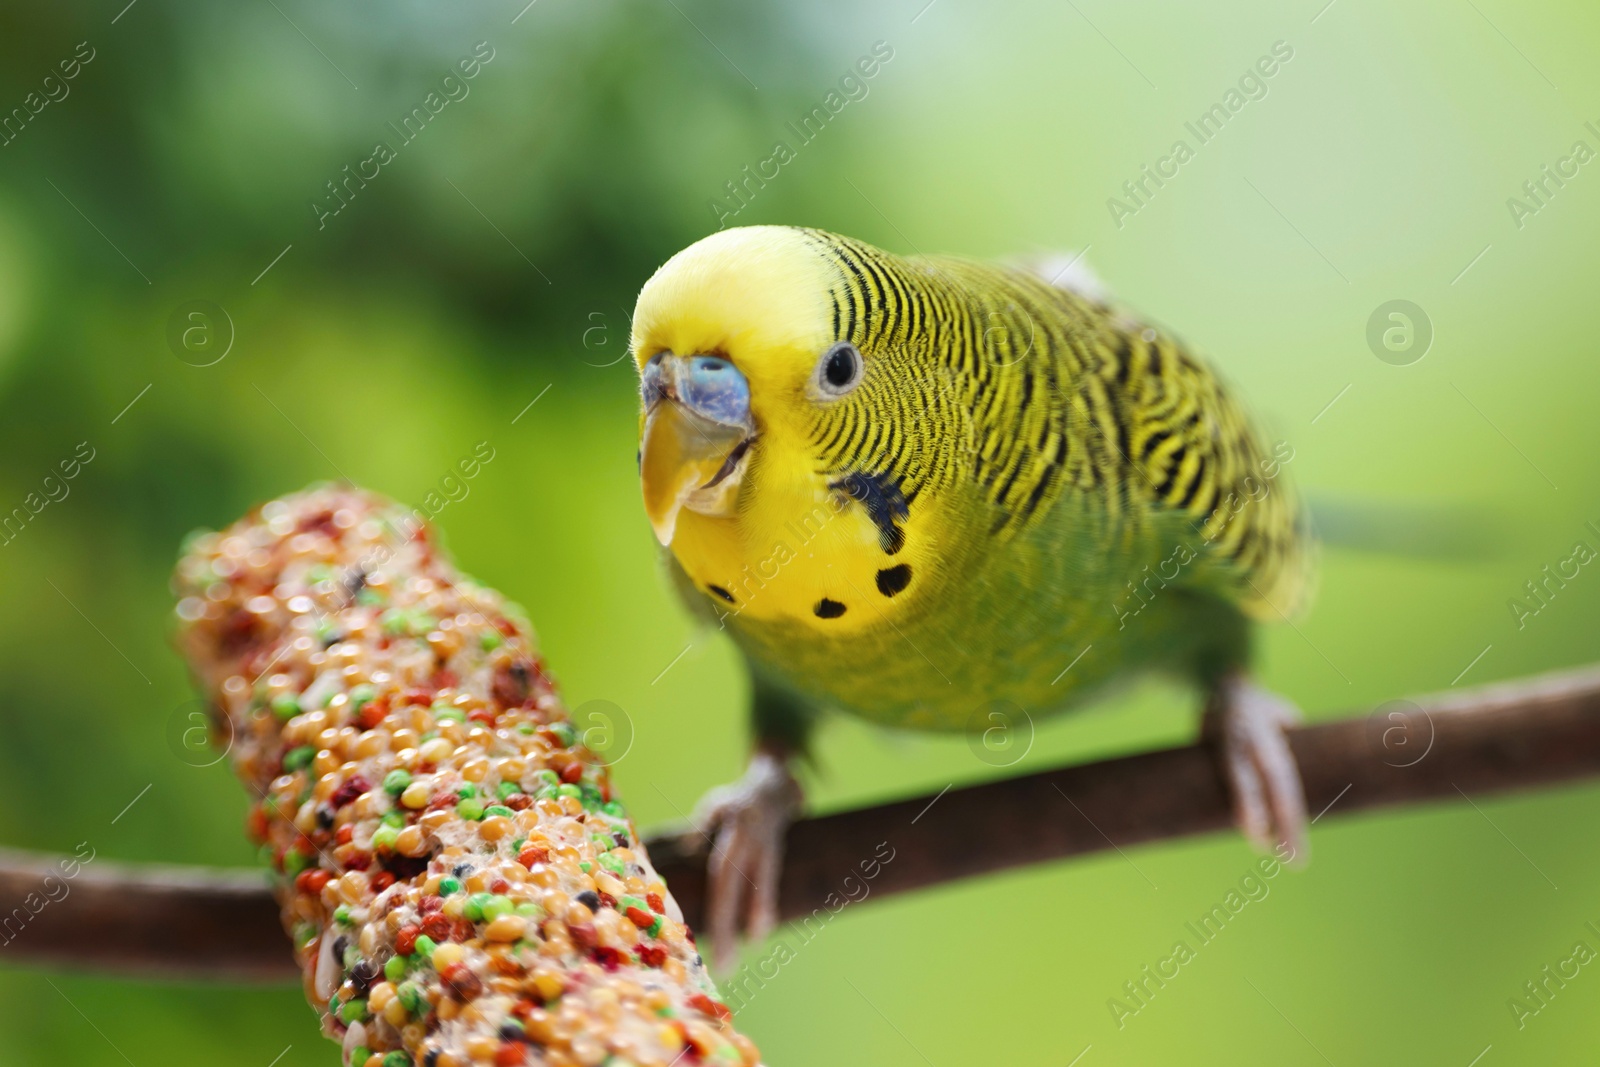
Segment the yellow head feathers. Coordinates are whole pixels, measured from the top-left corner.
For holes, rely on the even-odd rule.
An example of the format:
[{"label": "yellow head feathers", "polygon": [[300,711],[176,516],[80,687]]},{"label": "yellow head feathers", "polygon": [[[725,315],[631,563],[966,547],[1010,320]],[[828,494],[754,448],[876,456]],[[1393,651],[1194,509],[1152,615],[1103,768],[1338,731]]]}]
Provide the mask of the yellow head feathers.
[{"label": "yellow head feathers", "polygon": [[748,227],[718,232],[674,256],[644,285],[634,317],[632,347],[642,382],[641,473],[651,523],[699,589],[753,616],[824,620],[849,629],[840,605],[851,582],[875,585],[877,569],[864,557],[903,537],[894,524],[906,518],[895,489],[858,481],[854,468],[831,462],[822,446],[832,426],[865,425],[849,416],[853,394],[873,372],[872,356],[853,345],[839,297],[846,273],[831,254],[832,236],[788,227]]}]

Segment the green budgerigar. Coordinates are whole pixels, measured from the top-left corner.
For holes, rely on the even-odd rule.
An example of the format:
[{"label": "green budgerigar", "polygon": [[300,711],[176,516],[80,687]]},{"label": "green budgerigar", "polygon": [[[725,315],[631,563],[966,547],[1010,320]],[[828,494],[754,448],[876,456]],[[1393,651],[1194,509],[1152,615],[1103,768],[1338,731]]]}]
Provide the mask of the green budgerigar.
[{"label": "green budgerigar", "polygon": [[708,924],[720,959],[727,962],[742,923],[757,937],[773,925],[783,832],[802,799],[792,771],[821,713],[839,711],[895,727],[945,731],[985,729],[997,700],[1032,718],[1080,707],[1112,684],[1150,671],[1178,675],[1197,686],[1243,830],[1262,847],[1283,841],[1304,857],[1304,793],[1282,729],[1293,709],[1248,681],[1253,622],[1294,613],[1306,594],[1310,537],[1281,471],[1293,451],[1265,445],[1213,372],[1170,336],[1112,304],[1084,270],[1032,271],[944,257],[903,257],[819,230],[764,226],[723,230],[674,255],[642,288],[630,338],[642,385],[640,469],[646,511],[687,602],[725,626],[750,666],[755,752],[745,778],[708,796],[701,817],[716,834]]}]

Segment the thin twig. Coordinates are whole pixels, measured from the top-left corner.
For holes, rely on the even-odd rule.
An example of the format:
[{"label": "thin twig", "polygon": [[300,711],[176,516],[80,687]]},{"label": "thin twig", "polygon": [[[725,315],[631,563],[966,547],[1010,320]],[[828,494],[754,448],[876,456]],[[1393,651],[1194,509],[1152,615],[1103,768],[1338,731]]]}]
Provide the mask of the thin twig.
[{"label": "thin twig", "polygon": [[[872,899],[1031,864],[1230,828],[1230,804],[1210,749],[1191,745],[963,787],[883,805],[800,820],[790,829],[779,907],[786,920],[807,916],[844,892],[843,882],[886,843],[895,853],[873,880]],[[1308,811],[1339,803],[1331,818],[1366,810],[1541,786],[1600,775],[1600,667],[1419,700],[1404,729],[1421,733],[1396,749],[1393,716],[1381,712],[1293,729],[1289,738],[1304,780]],[[265,880],[256,872],[121,866],[102,861],[78,870],[65,898],[47,899],[45,880],[61,857],[0,851],[1,956],[155,973],[288,979],[297,975]],[[692,925],[701,926],[707,843],[700,834],[653,838],[648,850]]]}]

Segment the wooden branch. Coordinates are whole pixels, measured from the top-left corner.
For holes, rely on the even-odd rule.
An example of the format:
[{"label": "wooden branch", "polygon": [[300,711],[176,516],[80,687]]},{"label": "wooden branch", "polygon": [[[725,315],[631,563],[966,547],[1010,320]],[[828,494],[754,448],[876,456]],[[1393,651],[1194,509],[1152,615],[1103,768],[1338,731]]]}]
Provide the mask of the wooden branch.
[{"label": "wooden branch", "polygon": [[[1226,791],[1208,748],[1192,745],[958,788],[887,804],[801,820],[791,828],[780,896],[782,916],[795,920],[859,891],[860,868],[885,842],[895,858],[879,867],[870,887],[872,900],[957,879],[1104,850],[1225,829],[1232,823]],[[1290,733],[1311,812],[1342,815],[1361,810],[1538,786],[1600,775],[1600,667],[1417,701],[1395,701],[1366,716],[1299,728]],[[0,851],[0,956],[169,975],[289,979],[297,974],[273,899],[259,873],[123,866],[98,859],[64,882],[69,891],[57,901],[47,898],[43,879],[56,870],[57,857]],[[662,837],[649,842],[649,852],[694,926],[701,926],[707,845],[696,837]]]}]

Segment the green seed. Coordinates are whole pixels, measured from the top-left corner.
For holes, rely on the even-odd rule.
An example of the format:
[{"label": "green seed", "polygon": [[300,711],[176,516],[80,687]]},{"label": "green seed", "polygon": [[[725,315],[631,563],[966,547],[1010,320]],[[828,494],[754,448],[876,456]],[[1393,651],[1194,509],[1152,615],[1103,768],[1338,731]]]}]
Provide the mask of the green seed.
[{"label": "green seed", "polygon": [[436,719],[441,720],[447,720],[461,722],[465,722],[465,714],[457,708],[446,706],[437,706],[431,709]]},{"label": "green seed", "polygon": [[409,1013],[413,1015],[424,1015],[428,1009],[428,1003],[421,986],[409,982],[400,985],[397,989],[397,997]]},{"label": "green seed", "polygon": [[368,703],[377,697],[377,690],[371,685],[364,684],[354,687],[349,694],[349,700],[352,712],[358,712]]},{"label": "green seed", "polygon": [[562,747],[571,747],[577,739],[576,731],[569,722],[559,721],[549,726],[550,731],[555,735],[558,742]]},{"label": "green seed", "polygon": [[441,879],[439,886],[439,895],[444,896],[451,895],[460,891],[462,887],[461,882],[456,878],[452,876],[447,876]]},{"label": "green seed", "polygon": [[492,922],[499,918],[512,912],[513,908],[512,902],[505,896],[495,895],[482,905],[481,911],[483,921]]},{"label": "green seed", "polygon": [[557,786],[561,784],[561,780],[555,772],[548,769],[543,769],[535,773],[535,778],[543,784],[551,786]]},{"label": "green seed", "polygon": [[492,651],[503,644],[503,638],[497,631],[491,630],[484,633],[480,639],[480,646],[483,651]]},{"label": "green seed", "polygon": [[427,935],[419,935],[416,940],[413,956],[423,960],[430,959],[434,951],[438,947],[436,942]]},{"label": "green seed", "polygon": [[334,915],[334,919],[336,923],[347,926],[353,924],[353,919],[348,905],[341,904],[335,910]]},{"label": "green seed", "polygon": [[382,1062],[382,1067],[412,1067],[412,1058],[404,1051],[395,1050],[384,1055]]},{"label": "green seed", "polygon": [[399,831],[394,827],[386,825],[381,825],[372,833],[372,848],[377,851],[392,851],[397,840]]},{"label": "green seed", "polygon": [[286,772],[298,771],[310,765],[316,754],[315,747],[308,745],[303,745],[289,750],[283,757],[283,767]]},{"label": "green seed", "polygon": [[582,792],[579,786],[571,784],[564,784],[556,788],[557,795],[562,796],[580,797]]},{"label": "green seed", "polygon": [[390,608],[380,615],[380,623],[385,633],[391,636],[399,636],[405,633],[407,626],[407,620],[404,612],[397,608]]},{"label": "green seed", "polygon": [[602,804],[600,808],[601,812],[608,816],[621,819],[626,817],[625,809],[621,803],[615,799]]},{"label": "green seed", "polygon": [[459,801],[456,807],[457,814],[463,819],[474,820],[481,820],[484,816],[484,808],[480,801],[472,798],[467,798]]},{"label": "green seed", "polygon": [[511,817],[515,814],[511,808],[501,805],[490,805],[485,810],[486,816],[494,816]]},{"label": "green seed", "polygon": [[402,828],[406,825],[406,816],[401,812],[396,810],[392,810],[382,815],[382,823],[387,826]]},{"label": "green seed", "polygon": [[475,922],[483,921],[485,917],[485,909],[493,899],[493,895],[485,892],[473,893],[464,904],[463,915],[469,920]]},{"label": "green seed", "polygon": [[502,781],[497,787],[496,791],[498,796],[502,799],[506,799],[522,791],[516,782]]},{"label": "green seed", "polygon": [[272,712],[280,719],[287,720],[299,714],[301,710],[298,698],[292,694],[285,693],[274,697],[270,704]]},{"label": "green seed", "polygon": [[283,868],[286,875],[294,877],[310,866],[311,861],[309,857],[294,849],[290,849],[285,854],[283,860]]},{"label": "green seed", "polygon": [[388,773],[383,780],[383,788],[392,795],[400,795],[412,781],[412,775],[404,769],[396,768]]},{"label": "green seed", "polygon": [[390,957],[384,966],[384,972],[386,979],[392,983],[399,983],[404,977],[407,971],[407,966],[404,957],[397,955]]},{"label": "green seed", "polygon": [[348,1024],[365,1020],[369,1016],[366,999],[354,999],[341,1006],[339,1013],[340,1019]]},{"label": "green seed", "polygon": [[465,799],[477,796],[477,787],[471,783],[464,783],[457,791],[458,798]]},{"label": "green seed", "polygon": [[350,1067],[364,1067],[364,1065],[371,1054],[369,1049],[365,1046],[357,1046],[352,1049],[349,1061]]}]

